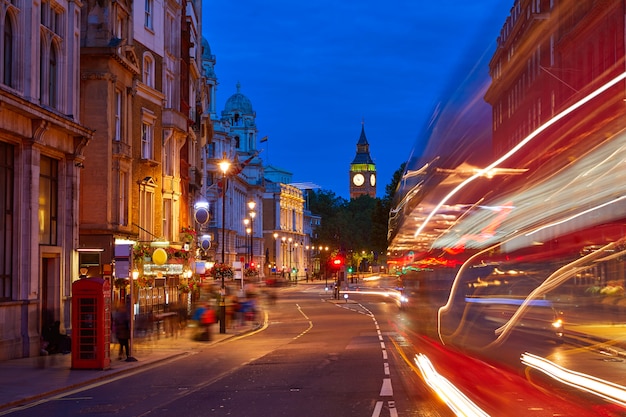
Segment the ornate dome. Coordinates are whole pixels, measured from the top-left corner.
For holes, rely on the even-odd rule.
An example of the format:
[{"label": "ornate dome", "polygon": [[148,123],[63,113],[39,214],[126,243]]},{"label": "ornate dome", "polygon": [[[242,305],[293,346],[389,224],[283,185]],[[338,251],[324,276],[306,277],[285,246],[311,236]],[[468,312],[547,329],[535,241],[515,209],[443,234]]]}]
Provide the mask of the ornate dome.
[{"label": "ornate dome", "polygon": [[202,58],[205,59],[209,60],[213,59],[213,55],[212,55],[210,46],[206,38],[202,36],[201,46],[202,44]]},{"label": "ornate dome", "polygon": [[233,94],[225,103],[224,113],[240,112],[242,114],[246,114],[250,115],[254,114],[251,102],[247,97],[240,92],[241,85],[237,82],[237,93]]}]

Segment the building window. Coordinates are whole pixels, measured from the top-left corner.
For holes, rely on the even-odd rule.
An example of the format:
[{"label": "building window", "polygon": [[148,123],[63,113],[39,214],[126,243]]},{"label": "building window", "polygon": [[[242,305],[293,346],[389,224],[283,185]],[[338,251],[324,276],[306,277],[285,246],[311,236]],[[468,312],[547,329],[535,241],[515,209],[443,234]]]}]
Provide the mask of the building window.
[{"label": "building window", "polygon": [[59,108],[59,87],[58,83],[59,79],[59,71],[58,52],[56,47],[52,44],[49,49],[47,55],[42,43],[40,59],[40,85],[41,103],[57,109]]},{"label": "building window", "polygon": [[57,245],[57,239],[58,200],[58,161],[42,155],[40,162],[39,195],[39,209],[38,213],[39,221],[39,243],[43,245]]},{"label": "building window", "polygon": [[2,48],[3,46],[3,83],[8,86],[14,87],[13,81],[13,77],[12,66],[14,61],[13,52],[13,29],[10,17],[8,14],[5,18],[4,26],[3,41]]},{"label": "building window", "polygon": [[140,216],[139,241],[151,241],[154,236],[153,230],[154,196],[154,184],[147,184],[141,186],[140,193]]},{"label": "building window", "polygon": [[164,198],[163,203],[163,225],[162,223],[163,231],[163,235],[166,240],[171,241],[173,238],[173,233],[172,220],[173,216],[172,209],[172,200],[169,198]]},{"label": "building window", "polygon": [[165,142],[163,149],[163,174],[166,176],[174,176],[174,169],[173,165],[174,161],[174,139],[171,138]]},{"label": "building window", "polygon": [[118,178],[118,224],[122,226],[128,226],[128,173],[120,170]]},{"label": "building window", "polygon": [[174,106],[173,94],[174,88],[173,89],[174,83],[174,75],[168,72],[166,75],[165,84],[165,92],[164,90],[165,96],[165,108],[172,109]]},{"label": "building window", "polygon": [[150,87],[154,88],[154,62],[151,56],[145,54],[143,62],[143,80],[144,84]]},{"label": "building window", "polygon": [[141,157],[144,159],[152,159],[153,153],[153,126],[149,123],[143,121],[142,128],[142,132],[141,139],[142,137],[141,150]]},{"label": "building window", "polygon": [[122,121],[122,92],[119,90],[115,90],[114,117],[114,124],[115,122],[114,131],[114,141],[121,141]]},{"label": "building window", "polygon": [[144,24],[146,28],[151,29],[153,29],[153,0],[145,0],[145,20]]},{"label": "building window", "polygon": [[156,117],[153,112],[147,109],[142,109],[141,146],[141,159],[152,160],[154,159],[154,134],[155,129]]},{"label": "building window", "polygon": [[12,299],[12,280],[13,272],[12,268],[14,255],[13,250],[14,245],[13,238],[13,212],[14,190],[14,147],[5,143],[0,142],[0,208],[2,214],[0,219],[0,301]]}]

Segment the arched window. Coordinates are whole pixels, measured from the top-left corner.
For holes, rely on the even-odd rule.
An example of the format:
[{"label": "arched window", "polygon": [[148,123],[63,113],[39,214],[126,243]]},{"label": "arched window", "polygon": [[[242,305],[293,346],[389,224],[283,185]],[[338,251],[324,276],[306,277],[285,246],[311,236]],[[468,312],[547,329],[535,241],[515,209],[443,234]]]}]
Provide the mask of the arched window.
[{"label": "arched window", "polygon": [[39,70],[39,97],[41,105],[47,104],[47,93],[46,84],[47,76],[45,46],[46,45],[44,37],[41,37],[40,42]]},{"label": "arched window", "polygon": [[14,60],[13,57],[13,30],[11,20],[9,14],[5,18],[4,30],[3,39],[3,83],[9,86],[14,87],[13,83],[12,64]]},{"label": "arched window", "polygon": [[49,64],[48,94],[49,98],[49,105],[54,108],[58,108],[58,69],[57,50],[53,43],[50,49]]},{"label": "arched window", "polygon": [[144,84],[150,87],[154,88],[154,62],[151,56],[145,54],[143,62],[143,80]]}]

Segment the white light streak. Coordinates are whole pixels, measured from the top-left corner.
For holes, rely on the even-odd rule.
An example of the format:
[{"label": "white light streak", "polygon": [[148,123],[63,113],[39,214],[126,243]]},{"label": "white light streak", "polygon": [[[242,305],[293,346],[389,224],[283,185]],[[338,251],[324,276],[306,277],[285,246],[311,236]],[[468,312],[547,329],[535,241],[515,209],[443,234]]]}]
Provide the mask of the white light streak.
[{"label": "white light streak", "polygon": [[484,417],[489,415],[474,403],[455,386],[448,380],[436,371],[428,357],[421,353],[415,355],[414,361],[420,370],[425,381],[450,408],[457,416],[470,417]]},{"label": "white light streak", "polygon": [[521,362],[526,365],[542,372],[558,381],[570,386],[595,395],[623,406],[626,406],[626,387],[586,374],[570,370],[562,367],[546,359],[526,352],[521,357]]},{"label": "white light streak", "polygon": [[626,78],[626,72],[624,72],[590,94],[586,96],[549,120],[530,134],[502,156],[483,169],[479,170],[470,177],[463,181],[445,196],[430,212],[414,234],[414,237],[419,236],[431,219],[440,209],[445,204],[458,192],[471,182],[485,175],[492,170],[496,168],[520,150],[541,133],[554,124],[572,112],[578,109],[605,91]]}]

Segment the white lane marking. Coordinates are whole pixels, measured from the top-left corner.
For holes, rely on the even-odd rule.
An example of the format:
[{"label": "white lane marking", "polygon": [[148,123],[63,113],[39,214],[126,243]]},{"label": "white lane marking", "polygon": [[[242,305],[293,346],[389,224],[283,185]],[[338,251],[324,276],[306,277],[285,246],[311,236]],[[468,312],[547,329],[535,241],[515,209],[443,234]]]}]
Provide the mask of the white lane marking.
[{"label": "white lane marking", "polygon": [[395,401],[388,401],[389,410],[390,414],[390,417],[398,417],[397,409],[396,409],[395,405]]},{"label": "white lane marking", "polygon": [[383,342],[380,343],[382,349],[385,349],[385,343]]},{"label": "white lane marking", "polygon": [[382,350],[383,358],[385,360],[389,359],[388,358],[387,352],[386,350]]},{"label": "white lane marking", "polygon": [[390,375],[389,365],[386,361],[384,364],[384,372],[386,376]]},{"label": "white lane marking", "polygon": [[373,412],[372,417],[379,417],[382,409],[383,403],[382,401],[377,401]]},{"label": "white lane marking", "polygon": [[393,390],[390,378],[384,378],[383,381],[380,393],[380,396],[393,396]]}]

